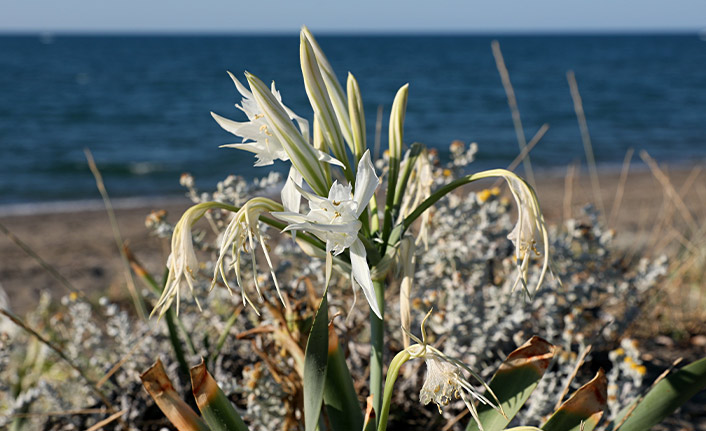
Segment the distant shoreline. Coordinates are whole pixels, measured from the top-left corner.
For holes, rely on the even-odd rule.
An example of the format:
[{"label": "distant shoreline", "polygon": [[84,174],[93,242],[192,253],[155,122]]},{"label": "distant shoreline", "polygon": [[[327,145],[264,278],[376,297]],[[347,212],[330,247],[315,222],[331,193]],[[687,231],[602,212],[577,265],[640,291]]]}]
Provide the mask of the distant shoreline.
[{"label": "distant shoreline", "polygon": [[[105,211],[104,202],[99,198],[82,199],[78,198],[63,200],[43,200],[20,202],[0,203],[0,217],[9,217],[38,214],[50,214]],[[111,198],[111,204],[116,209],[126,210],[158,206],[176,206],[189,202],[184,193],[171,193],[159,195],[144,195],[124,196]],[[543,167],[535,170],[535,177],[540,178],[540,183],[553,182],[564,178],[567,172],[568,166],[547,168]],[[601,176],[613,177],[620,174],[623,165],[615,163],[603,163],[597,166],[598,171]],[[706,160],[700,162],[691,161],[678,163],[671,162],[666,164],[671,170],[687,172],[700,165],[706,166]],[[635,155],[630,167],[631,175],[650,174],[649,168]],[[474,168],[471,163],[469,171],[473,172],[483,170]],[[587,174],[586,166],[580,166],[580,170]],[[520,165],[517,171],[519,175],[523,175]],[[202,191],[211,192],[212,190],[205,189]]]},{"label": "distant shoreline", "polygon": [[[110,224],[101,200],[24,204],[0,207],[0,222],[46,261],[52,265],[78,289],[92,295],[111,295],[117,298],[123,297],[124,274]],[[642,255],[655,238],[667,237],[669,230],[683,222],[678,211],[674,213],[673,222],[663,234],[657,229],[665,208],[665,200],[662,187],[652,174],[639,166],[633,166],[627,178],[620,208],[609,227],[616,232],[614,246],[626,250],[638,250]],[[128,241],[132,250],[152,274],[161,274],[169,252],[169,239],[154,238],[145,226],[145,218],[152,210],[167,209],[167,220],[174,224],[192,203],[185,197],[120,198],[112,200],[123,240]],[[0,283],[9,294],[12,307],[19,312],[26,311],[36,305],[40,291],[48,290],[55,296],[66,294],[66,289],[52,277],[5,235],[0,235]],[[565,169],[554,171],[551,175],[542,171],[535,173],[537,181],[536,188],[545,218],[550,225],[560,225],[569,217],[586,221],[581,209],[588,203],[593,201],[593,193],[586,169],[576,172],[573,182],[567,180]],[[702,224],[706,217],[706,172],[699,169],[706,166],[702,164],[690,168],[660,165],[668,173],[675,190],[681,190],[688,180],[692,183],[683,199],[697,222]],[[602,171],[600,179],[601,193],[607,220],[611,212],[621,172]],[[479,190],[494,185],[491,179],[467,186],[464,191]],[[566,183],[572,183],[572,187],[567,192]]]}]

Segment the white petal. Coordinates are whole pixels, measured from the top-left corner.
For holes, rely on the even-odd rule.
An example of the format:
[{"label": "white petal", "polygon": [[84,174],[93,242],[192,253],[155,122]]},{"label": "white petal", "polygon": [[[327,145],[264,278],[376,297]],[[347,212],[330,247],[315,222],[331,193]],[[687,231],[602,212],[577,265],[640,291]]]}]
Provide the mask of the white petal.
[{"label": "white petal", "polygon": [[303,179],[301,173],[292,166],[290,169],[286,182],[281,192],[281,198],[284,210],[288,212],[298,213],[300,208],[301,194],[295,185],[301,187]]},{"label": "white petal", "polygon": [[332,156],[322,151],[318,151],[318,160],[330,164],[339,166],[345,169],[345,165],[340,161]]},{"label": "white petal", "polygon": [[358,207],[356,217],[360,216],[368,204],[379,184],[379,180],[372,164],[369,150],[366,150],[359,162],[356,176],[355,191],[353,199],[358,203]]},{"label": "white petal", "polygon": [[211,111],[211,114],[215,121],[225,130],[237,136],[243,137],[243,134],[241,128],[245,126],[250,124],[250,122],[237,122],[221,116]]},{"label": "white petal", "polygon": [[236,78],[234,74],[229,71],[227,72],[233,81],[238,91],[244,98],[249,99],[253,99],[253,96],[251,92]]},{"label": "white petal", "polygon": [[351,199],[351,189],[352,189],[350,185],[341,185],[336,179],[333,183],[329,191],[328,200],[332,202],[340,202],[347,201]]},{"label": "white petal", "polygon": [[375,293],[369,269],[366,258],[367,254],[365,248],[360,239],[356,239],[350,247],[350,255],[352,270],[352,275],[356,282],[360,285],[369,304],[373,312],[382,320],[382,317]]}]

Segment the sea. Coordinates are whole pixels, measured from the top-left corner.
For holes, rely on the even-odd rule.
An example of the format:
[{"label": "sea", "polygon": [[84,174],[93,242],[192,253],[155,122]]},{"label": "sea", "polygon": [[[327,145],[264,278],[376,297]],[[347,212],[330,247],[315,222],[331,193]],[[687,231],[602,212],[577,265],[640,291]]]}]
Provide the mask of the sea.
[{"label": "sea", "polygon": [[[295,35],[257,36],[235,35],[172,36],[140,35],[41,35],[0,35],[0,205],[88,201],[100,199],[83,150],[91,150],[109,193],[114,199],[166,197],[184,195],[178,179],[183,172],[192,173],[200,190],[214,190],[216,183],[231,174],[252,178],[264,176],[272,169],[282,172],[287,168],[281,161],[268,168],[253,168],[254,158],[250,153],[218,146],[241,141],[220,128],[211,117],[210,111],[240,121],[246,117],[234,106],[241,100],[226,71],[241,76],[246,69],[266,82],[275,81],[285,103],[301,116],[312,119],[299,64],[299,38]],[[586,159],[566,74],[571,69],[576,75],[596,160],[600,169],[619,169],[627,149],[645,150],[659,161],[683,165],[706,162],[706,42],[696,34],[633,35],[322,35],[317,38],[342,82],[350,71],[358,79],[364,102],[369,146],[375,141],[378,112],[382,112],[381,146],[386,149],[388,116],[395,93],[403,84],[410,83],[404,142],[420,142],[439,150],[441,158],[448,157],[448,145],[454,140],[478,143],[479,150],[472,170],[507,166],[519,152],[510,109],[491,49],[491,42],[498,39],[520,109],[524,132],[529,140],[545,122],[551,127],[530,155],[536,170],[563,171],[571,163],[584,163]]]}]

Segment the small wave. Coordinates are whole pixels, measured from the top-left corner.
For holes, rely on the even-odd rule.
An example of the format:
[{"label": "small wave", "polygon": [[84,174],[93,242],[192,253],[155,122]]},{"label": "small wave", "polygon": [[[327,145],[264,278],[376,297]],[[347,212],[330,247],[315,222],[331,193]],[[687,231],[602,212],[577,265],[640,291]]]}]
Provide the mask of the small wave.
[{"label": "small wave", "polygon": [[135,162],[130,164],[128,168],[130,173],[136,175],[146,175],[155,172],[162,171],[163,169],[162,165],[157,163],[147,162]]}]

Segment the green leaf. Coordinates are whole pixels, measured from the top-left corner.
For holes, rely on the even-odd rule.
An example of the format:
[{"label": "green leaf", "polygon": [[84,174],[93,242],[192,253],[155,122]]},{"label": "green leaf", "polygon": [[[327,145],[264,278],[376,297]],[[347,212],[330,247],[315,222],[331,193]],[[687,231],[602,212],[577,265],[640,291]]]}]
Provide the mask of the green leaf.
[{"label": "green leaf", "polygon": [[559,408],[541,428],[545,431],[592,431],[600,420],[603,414],[607,399],[607,380],[602,368],[592,380],[580,388],[565,402]]},{"label": "green leaf", "polygon": [[314,431],[318,425],[322,404],[327,371],[328,355],[328,314],[327,295],[325,291],[315,318],[307,343],[305,353],[303,388],[304,402],[305,431]]},{"label": "green leaf", "polygon": [[201,363],[190,370],[191,374],[192,390],[198,407],[204,419],[212,431],[248,431],[247,427],[230,401],[207,370],[203,358]]},{"label": "green leaf", "polygon": [[[620,431],[628,431],[647,430],[660,422],[694,395],[706,387],[706,358],[702,358],[682,368],[678,371],[669,375],[658,383],[640,400],[627,407],[620,412],[613,423],[620,424],[627,415],[625,422],[616,429]],[[614,429],[610,426],[609,430]]]},{"label": "green leaf", "polygon": [[333,327],[329,325],[329,337],[328,364],[324,392],[324,402],[329,420],[334,431],[351,430],[363,430],[363,416],[355,388],[342,350]]},{"label": "green leaf", "polygon": [[[508,356],[491,380],[489,386],[500,402],[503,410],[507,417],[503,417],[499,412],[489,405],[481,404],[478,408],[478,415],[485,431],[499,431],[504,429],[528,399],[549,366],[554,354],[554,346],[543,339],[535,336]],[[480,429],[475,421],[471,420],[465,430],[474,431]]]}]

